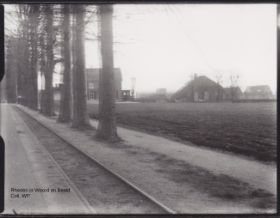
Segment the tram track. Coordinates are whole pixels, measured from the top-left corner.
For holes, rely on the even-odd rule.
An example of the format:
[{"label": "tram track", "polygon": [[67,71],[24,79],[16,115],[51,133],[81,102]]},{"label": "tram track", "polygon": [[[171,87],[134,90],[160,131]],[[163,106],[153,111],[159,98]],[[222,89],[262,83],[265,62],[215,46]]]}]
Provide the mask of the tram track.
[{"label": "tram track", "polygon": [[64,175],[80,192],[88,202],[91,207],[98,213],[136,213],[175,214],[176,212],[131,182],[106,166],[86,153],[78,149],[67,140],[59,135],[51,129],[20,108],[15,106],[16,110],[21,116],[28,126],[38,138],[41,143],[51,156],[53,160],[61,169]]}]

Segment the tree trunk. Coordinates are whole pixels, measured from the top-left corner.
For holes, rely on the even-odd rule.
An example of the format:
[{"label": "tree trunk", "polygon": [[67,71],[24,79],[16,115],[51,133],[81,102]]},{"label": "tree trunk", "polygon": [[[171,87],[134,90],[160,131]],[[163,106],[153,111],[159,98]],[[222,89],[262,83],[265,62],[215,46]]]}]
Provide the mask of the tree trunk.
[{"label": "tree trunk", "polygon": [[30,53],[30,46],[29,48],[30,37],[29,39],[30,34],[29,29],[30,31],[30,25],[29,14],[30,6],[21,4],[18,6],[19,12],[18,16],[19,22],[19,34],[17,54],[17,92],[22,98],[19,103],[21,103],[26,106],[29,106],[28,102],[30,94],[30,90],[29,89],[31,85],[30,84],[30,59],[29,61]]},{"label": "tree trunk", "polygon": [[61,91],[60,110],[58,120],[58,122],[69,122],[71,119],[71,105],[70,98],[71,94],[70,85],[70,60],[70,16],[69,5],[64,5],[63,11],[64,17],[63,23],[64,33],[63,49],[64,63],[63,82],[63,86]]},{"label": "tree trunk", "polygon": [[4,79],[6,83],[6,87],[5,85],[6,90],[6,94],[7,102],[10,103],[16,103],[16,78],[17,73],[16,62],[17,58],[16,43],[16,39],[12,37],[8,40],[7,45],[7,47],[5,61],[6,59],[5,64],[6,68],[5,69],[5,75]]},{"label": "tree trunk", "polygon": [[29,91],[30,89],[29,98],[29,104],[28,104],[31,109],[36,110],[38,109],[38,87],[37,78],[38,80],[37,71],[38,70],[37,63],[38,56],[37,47],[38,39],[37,35],[39,11],[39,5],[34,4],[34,5],[29,6],[31,7],[30,18],[31,16],[31,30],[30,35],[31,33],[30,40],[31,53],[30,68],[30,84]]},{"label": "tree trunk", "polygon": [[45,96],[44,101],[45,101],[44,105],[43,110],[42,112],[47,116],[52,116],[54,115],[53,102],[53,81],[54,61],[53,47],[54,41],[53,20],[53,14],[52,9],[50,5],[46,5],[46,10],[47,22],[46,26],[47,30],[47,52],[47,63],[45,79]]},{"label": "tree trunk", "polygon": [[26,103],[24,102],[25,94],[25,86],[26,86],[25,82],[25,78],[27,73],[25,67],[23,66],[27,66],[26,63],[28,63],[25,53],[27,49],[26,42],[24,39],[24,37],[22,37],[22,40],[18,40],[17,47],[17,67],[16,65],[17,71],[17,93],[18,97],[20,96],[19,100],[18,98],[18,103],[22,104]]},{"label": "tree trunk", "polygon": [[100,84],[99,107],[99,120],[97,132],[96,137],[100,139],[111,141],[115,141],[119,140],[117,134],[115,114],[115,91],[114,72],[113,49],[113,29],[112,23],[113,5],[100,5],[100,15],[101,45],[102,69],[100,75]]},{"label": "tree trunk", "polygon": [[45,80],[42,79],[45,78],[45,77],[47,73],[47,63],[46,48],[47,30],[46,26],[47,20],[46,9],[45,5],[41,5],[40,10],[40,16],[39,33],[40,31],[39,40],[39,59],[40,79],[40,89],[38,98],[39,102],[39,111],[44,114],[45,114],[45,107],[46,109],[45,102]]},{"label": "tree trunk", "polygon": [[[40,52],[39,56],[40,60],[39,63],[40,71],[40,75],[41,83],[39,95],[39,108],[40,112],[44,113],[43,110],[45,109],[43,96],[45,84],[42,84],[42,77],[45,77],[46,73],[46,57],[45,40],[45,35],[43,30],[42,29],[40,36]],[[44,22],[44,20],[41,21]]]},{"label": "tree trunk", "polygon": [[85,84],[85,75],[84,40],[84,6],[80,5],[76,5],[73,9],[74,20],[73,27],[73,50],[72,55],[73,53],[73,78],[72,82],[73,88],[73,110],[72,127],[82,129],[90,127],[88,114],[87,113],[87,104]]},{"label": "tree trunk", "polygon": [[29,58],[28,59],[29,55],[28,49],[29,51],[28,40],[28,35],[25,31],[27,31],[28,30],[24,30],[24,32],[23,41],[22,39],[23,45],[23,53],[22,60],[18,60],[20,61],[20,66],[19,70],[22,71],[18,73],[22,75],[22,86],[23,102],[22,100],[23,105],[27,106],[29,104],[27,104],[29,92],[28,93],[29,79],[29,73],[30,69]]}]

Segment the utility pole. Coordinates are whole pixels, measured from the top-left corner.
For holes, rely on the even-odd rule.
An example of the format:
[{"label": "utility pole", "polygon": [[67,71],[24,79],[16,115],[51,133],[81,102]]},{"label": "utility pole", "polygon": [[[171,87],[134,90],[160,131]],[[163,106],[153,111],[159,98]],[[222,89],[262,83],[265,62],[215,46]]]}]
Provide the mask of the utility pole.
[{"label": "utility pole", "polygon": [[131,79],[131,85],[132,85],[131,89],[132,95],[131,93],[132,97],[132,100],[135,100],[136,96],[135,89],[136,82],[136,79],[137,78],[133,77]]},{"label": "utility pole", "polygon": [[222,95],[221,90],[222,92],[221,88],[222,80],[222,74],[221,76],[220,74],[216,76],[216,81],[218,85],[217,101],[218,101],[222,100],[222,96],[220,95]]},{"label": "utility pole", "polygon": [[239,77],[238,75],[232,75],[230,76],[231,90],[231,100],[234,101],[236,97],[236,89]]},{"label": "utility pole", "polygon": [[191,101],[194,102],[195,102],[195,98],[194,94],[195,96],[194,89],[194,82],[197,76],[197,74],[195,73],[190,76],[191,80],[190,79],[191,91]]}]

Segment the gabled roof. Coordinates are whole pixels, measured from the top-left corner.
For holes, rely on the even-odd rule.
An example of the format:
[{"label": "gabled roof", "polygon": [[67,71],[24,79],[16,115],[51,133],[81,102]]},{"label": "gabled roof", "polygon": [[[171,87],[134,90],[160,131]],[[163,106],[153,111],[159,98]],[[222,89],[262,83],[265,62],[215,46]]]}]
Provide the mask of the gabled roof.
[{"label": "gabled roof", "polygon": [[[99,81],[99,73],[101,69],[99,68],[88,68],[85,70],[87,77],[87,79],[97,81]],[[120,81],[122,80],[122,76],[120,68],[114,68],[115,76],[115,80],[120,80]]]},{"label": "gabled roof", "polygon": [[245,91],[245,93],[272,93],[272,92],[269,86],[267,85],[260,85],[256,86],[248,86]]},{"label": "gabled roof", "polygon": [[222,86],[212,80],[205,76],[199,76],[197,77],[189,83],[193,83],[195,85],[206,85],[206,84],[210,86],[218,86],[222,87]]},{"label": "gabled roof", "polygon": [[191,88],[192,86],[199,87],[205,86],[210,87],[215,87],[223,89],[223,87],[219,84],[217,83],[205,76],[198,76],[189,82],[183,87],[176,92],[172,97],[173,98],[178,98],[182,97],[187,93],[191,91]]}]

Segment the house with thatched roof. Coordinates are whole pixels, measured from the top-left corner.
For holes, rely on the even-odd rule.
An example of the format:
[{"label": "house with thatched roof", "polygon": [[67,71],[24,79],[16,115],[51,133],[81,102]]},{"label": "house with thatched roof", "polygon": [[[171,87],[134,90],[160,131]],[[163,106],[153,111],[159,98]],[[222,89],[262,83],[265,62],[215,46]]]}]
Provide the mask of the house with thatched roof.
[{"label": "house with thatched roof", "polygon": [[223,87],[219,84],[205,76],[197,76],[182,88],[175,93],[171,98],[171,99],[175,101],[196,102],[213,102],[230,101],[234,101],[239,100],[243,98],[243,94],[240,88],[241,87],[229,87],[225,88]]}]

